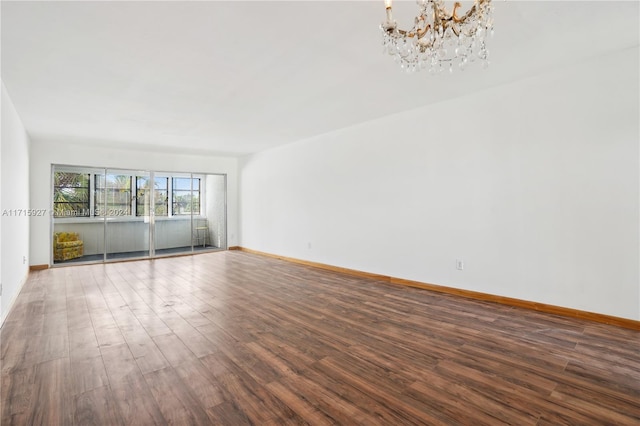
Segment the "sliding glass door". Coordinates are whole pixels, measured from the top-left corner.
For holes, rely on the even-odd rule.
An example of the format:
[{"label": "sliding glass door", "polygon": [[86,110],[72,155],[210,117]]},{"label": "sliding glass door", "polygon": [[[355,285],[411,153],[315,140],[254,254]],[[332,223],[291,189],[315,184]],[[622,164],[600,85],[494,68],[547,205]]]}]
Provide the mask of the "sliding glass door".
[{"label": "sliding glass door", "polygon": [[51,260],[52,264],[63,264],[75,262],[90,262],[103,261],[105,252],[104,227],[103,220],[95,215],[95,202],[93,194],[95,176],[104,173],[104,169],[82,168],[63,166],[54,166],[52,174],[52,249]]},{"label": "sliding glass door", "polygon": [[107,169],[104,176],[96,178],[95,198],[99,209],[95,211],[104,221],[104,232],[106,244],[106,260],[111,260],[135,258],[142,258],[150,256],[150,230],[151,224],[149,207],[152,201],[152,191],[146,190],[138,191],[138,181],[150,182],[150,173],[145,171],[134,171]]},{"label": "sliding glass door", "polygon": [[156,256],[163,256],[189,253],[193,251],[192,240],[192,226],[193,212],[199,213],[199,203],[194,203],[192,199],[191,182],[191,174],[158,172],[155,178],[161,180],[166,193],[160,201],[163,214],[157,214],[155,220],[155,240],[154,247]]},{"label": "sliding glass door", "polygon": [[203,251],[226,249],[226,175],[220,175],[115,169],[105,169],[71,166],[54,166],[52,173],[53,214],[52,221],[53,246],[52,255],[52,265],[80,262],[98,262],[177,255]]}]

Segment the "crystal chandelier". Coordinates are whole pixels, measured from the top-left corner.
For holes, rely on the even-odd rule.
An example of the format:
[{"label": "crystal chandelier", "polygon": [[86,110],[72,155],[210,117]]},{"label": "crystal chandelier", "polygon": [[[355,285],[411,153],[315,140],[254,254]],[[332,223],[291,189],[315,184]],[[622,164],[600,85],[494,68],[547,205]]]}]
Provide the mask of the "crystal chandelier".
[{"label": "crystal chandelier", "polygon": [[415,25],[409,30],[397,29],[397,24],[392,17],[392,0],[385,0],[386,12],[386,21],[381,24],[384,48],[386,52],[393,56],[403,69],[409,72],[427,68],[434,75],[447,67],[451,73],[455,64],[463,71],[469,63],[479,59],[484,67],[488,66],[488,52],[485,42],[487,33],[493,34],[493,25],[491,0],[475,0],[474,5],[462,16],[458,16],[458,10],[461,6],[460,2],[455,3],[452,12],[447,11],[443,0],[417,0],[419,14],[415,19]]}]

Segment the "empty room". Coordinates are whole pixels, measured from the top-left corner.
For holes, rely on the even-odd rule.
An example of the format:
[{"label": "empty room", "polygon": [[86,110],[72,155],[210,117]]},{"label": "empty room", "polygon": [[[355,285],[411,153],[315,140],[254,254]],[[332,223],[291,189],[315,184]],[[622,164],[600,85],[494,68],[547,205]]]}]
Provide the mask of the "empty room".
[{"label": "empty room", "polygon": [[313,1],[0,1],[1,71],[0,220],[0,425],[640,425],[640,4],[636,1],[407,0]]}]

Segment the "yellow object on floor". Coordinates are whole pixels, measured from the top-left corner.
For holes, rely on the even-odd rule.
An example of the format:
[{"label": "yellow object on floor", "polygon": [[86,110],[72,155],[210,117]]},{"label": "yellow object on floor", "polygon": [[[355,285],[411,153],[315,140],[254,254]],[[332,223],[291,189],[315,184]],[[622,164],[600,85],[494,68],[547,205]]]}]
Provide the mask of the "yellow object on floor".
[{"label": "yellow object on floor", "polygon": [[58,232],[54,234],[54,241],[53,245],[54,251],[54,261],[63,261],[77,258],[83,256],[84,252],[83,242],[80,238],[78,233],[70,232]]}]

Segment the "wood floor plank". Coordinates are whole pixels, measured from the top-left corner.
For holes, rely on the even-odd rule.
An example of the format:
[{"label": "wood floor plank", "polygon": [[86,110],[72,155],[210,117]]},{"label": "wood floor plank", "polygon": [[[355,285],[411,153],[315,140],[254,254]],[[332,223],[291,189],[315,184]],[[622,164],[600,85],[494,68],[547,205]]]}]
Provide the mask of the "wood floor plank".
[{"label": "wood floor plank", "polygon": [[196,329],[190,324],[175,311],[169,307],[159,307],[155,312],[160,315],[162,320],[171,330],[173,332],[177,334],[182,331],[186,332],[190,332]]},{"label": "wood floor plank", "polygon": [[202,406],[206,408],[210,408],[222,403],[225,401],[224,391],[212,372],[205,367],[199,359],[185,362],[174,369],[183,382],[193,393],[199,400]]},{"label": "wood floor plank", "polygon": [[[445,422],[447,418],[438,412],[432,412],[431,408],[417,401],[406,398],[403,392],[406,388],[398,389],[393,393],[389,393],[387,389],[378,389],[375,380],[370,381],[343,368],[335,368],[335,364],[328,358],[314,364],[313,369],[305,372],[304,377],[309,379],[316,384],[339,395],[341,400],[356,407],[368,416],[366,423],[389,424],[413,424],[423,422],[438,424]],[[329,413],[335,418],[336,413],[327,412],[326,406],[323,411]]]},{"label": "wood floor plank", "polygon": [[129,348],[126,344],[112,346],[100,348],[105,367],[111,386],[115,385],[122,382],[137,380],[142,374]]},{"label": "wood floor plank", "polygon": [[174,334],[169,334],[167,335],[157,336],[153,338],[153,340],[164,356],[172,366],[176,367],[186,362],[195,361],[197,358],[193,352]]},{"label": "wood floor plank", "polygon": [[164,417],[169,424],[182,425],[209,425],[211,421],[206,412],[206,408],[201,405],[198,399],[183,382],[172,367],[169,367],[164,369],[151,372],[144,376],[147,383]]},{"label": "wood floor plank", "polygon": [[145,331],[138,334],[132,333],[125,334],[125,339],[130,350],[140,370],[143,374],[171,366],[152,338]]},{"label": "wood floor plank", "polygon": [[255,425],[244,412],[232,401],[226,401],[208,409],[207,413],[210,418],[213,425],[235,425],[233,426]]},{"label": "wood floor plank", "polygon": [[73,297],[75,298],[67,298],[67,315],[68,327],[70,330],[78,328],[83,328],[91,324],[91,319],[84,296]]},{"label": "wood floor plank", "polygon": [[511,424],[515,425],[536,424],[535,416],[526,417],[509,409],[508,405],[488,396],[468,385],[454,382],[432,370],[427,380],[416,381],[404,392],[417,401],[427,401],[434,400],[438,403],[456,402],[458,410],[463,416],[472,416],[472,424]]},{"label": "wood floor plank", "polygon": [[229,346],[233,346],[239,342],[228,333],[216,324],[211,323],[207,325],[198,327],[197,330],[199,332],[208,340],[213,344],[216,349]]},{"label": "wood floor plank", "polygon": [[104,365],[102,356],[100,356],[90,358],[72,359],[73,367],[70,374],[71,387],[71,391],[74,396],[107,385],[109,383],[107,374]]},{"label": "wood floor plank", "polygon": [[4,425],[13,423],[17,417],[22,418],[29,415],[29,409],[32,405],[32,401],[35,396],[36,387],[35,386],[35,367],[24,367],[26,368],[16,369],[1,376],[1,382],[0,395],[2,395],[2,410],[0,424]]},{"label": "wood floor plank", "polygon": [[218,377],[229,372],[234,370],[235,367],[232,362],[224,353],[220,352],[215,352],[217,353],[210,354],[200,358],[200,362],[205,366],[214,377]]},{"label": "wood floor plank", "polygon": [[[368,424],[373,425],[382,424],[378,419],[371,407],[367,408],[364,404],[360,405],[363,401],[373,404],[363,393],[357,392],[356,396],[345,394],[340,383],[336,382],[332,383],[325,378],[321,383],[315,377],[310,378],[305,375],[293,375],[279,381],[282,385],[286,387],[309,403],[325,416],[338,424]],[[423,418],[430,419],[428,413]]]},{"label": "wood floor plank", "polygon": [[266,385],[268,389],[275,397],[282,401],[295,412],[305,421],[311,425],[323,426],[327,426],[336,424],[334,420],[328,417],[303,397],[285,386],[279,382],[273,382]]},{"label": "wood floor plank", "polygon": [[619,407],[611,407],[604,403],[584,396],[577,392],[568,392],[562,388],[552,393],[551,398],[560,400],[565,402],[576,411],[601,424],[607,424],[605,423],[624,425],[631,425],[640,423],[640,418],[633,414],[629,414],[626,410],[620,412]]},{"label": "wood floor plank", "polygon": [[31,273],[0,331],[0,420],[3,425],[51,424],[158,425],[175,424],[264,425],[399,424],[541,425],[640,424],[640,332],[611,326],[387,283],[373,278],[361,278],[241,252],[232,251],[156,260],[56,268]]},{"label": "wood floor plank", "polygon": [[2,374],[8,373],[22,369],[27,366],[27,360],[29,344],[29,338],[33,339],[37,339],[39,335],[34,335],[28,336],[22,333],[11,334],[7,337],[4,337],[4,327],[1,339],[3,342],[5,349],[0,360]]},{"label": "wood floor plank", "polygon": [[36,364],[56,359],[69,357],[69,344],[67,330],[63,329],[60,334],[44,334],[36,337],[28,343],[27,350],[24,361],[26,365],[31,364]]},{"label": "wood floor plank", "polygon": [[104,347],[115,346],[119,345],[126,344],[126,342],[120,328],[114,325],[110,327],[95,327],[100,331],[96,335],[97,340],[100,347]]},{"label": "wood floor plank", "polygon": [[114,399],[108,386],[101,386],[80,394],[75,397],[74,410],[74,423],[77,425],[89,426],[120,425],[124,424]]},{"label": "wood floor plank", "polygon": [[215,352],[220,349],[197,330],[195,328],[190,330],[180,329],[175,333],[182,343],[198,358]]},{"label": "wood floor plank", "polygon": [[136,318],[140,323],[147,333],[148,335],[152,337],[171,333],[172,330],[162,321],[162,319],[153,312],[143,312],[139,310],[131,309]]},{"label": "wood floor plank", "polygon": [[[263,386],[254,380],[247,374],[243,371],[237,370],[236,371],[221,375],[217,378],[222,387],[235,403],[250,420],[254,424],[265,424],[271,421],[279,420],[283,422],[297,419],[298,415],[292,410],[272,394]],[[301,418],[298,422],[303,423]]]},{"label": "wood floor plank", "polygon": [[163,416],[158,405],[142,375],[136,375],[130,377],[129,381],[121,381],[110,386],[115,402],[119,410],[124,425],[166,425],[167,421]]},{"label": "wood floor plank", "polygon": [[68,324],[66,311],[62,310],[57,310],[52,313],[48,313],[45,308],[43,334],[48,335],[58,335],[64,332],[66,333],[68,329]]},{"label": "wood floor plank", "polygon": [[249,376],[258,383],[264,385],[278,379],[282,376],[279,371],[278,366],[264,361],[254,352],[247,347],[246,344],[239,343],[231,347],[224,347],[220,350],[231,360],[231,366],[240,368],[244,374]]},{"label": "wood floor plank", "polygon": [[[565,384],[559,384],[552,393],[551,400],[561,396],[570,396],[570,398],[560,398],[571,401],[571,405],[575,402],[583,401],[587,403],[592,407],[601,407],[603,412],[605,410],[619,414],[633,420],[626,420],[630,423],[636,422],[640,425],[640,397],[637,393],[633,394],[621,394],[613,395],[595,391],[587,388],[581,388]],[[603,418],[611,418],[612,415],[608,414]]]},{"label": "wood floor plank", "polygon": [[466,366],[454,361],[447,360],[438,364],[436,371],[444,377],[451,381],[463,383],[481,393],[486,397],[503,405],[501,412],[502,417],[508,415],[519,423],[530,424],[541,415],[537,410],[538,406],[532,403],[536,393],[524,387],[520,386],[481,370]]},{"label": "wood floor plank", "polygon": [[475,357],[466,351],[467,346],[464,346],[457,352],[464,355],[456,357],[456,362],[488,375],[494,376],[520,387],[527,389],[533,390],[543,395],[551,393],[557,387],[557,382],[553,380],[541,377],[530,370],[519,365],[508,365],[496,360],[492,357],[482,356]]},{"label": "wood floor plank", "polygon": [[72,395],[70,388],[69,378],[70,366],[68,358],[58,358],[53,360],[41,363],[37,365],[35,373],[35,391],[30,401],[30,407],[28,411],[28,424],[57,425],[63,425],[72,424],[73,420]]},{"label": "wood floor plank", "polygon": [[69,331],[69,356],[73,361],[85,358],[91,358],[101,356],[98,341],[94,329],[89,321],[89,324],[83,328],[76,328]]}]

